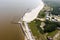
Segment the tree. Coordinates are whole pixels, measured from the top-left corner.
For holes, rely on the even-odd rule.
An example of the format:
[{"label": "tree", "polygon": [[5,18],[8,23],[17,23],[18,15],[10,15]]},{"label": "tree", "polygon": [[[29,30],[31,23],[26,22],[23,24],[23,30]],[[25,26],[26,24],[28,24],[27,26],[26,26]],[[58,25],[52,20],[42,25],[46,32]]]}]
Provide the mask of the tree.
[{"label": "tree", "polygon": [[45,15],[44,11],[43,11],[39,12],[38,18],[39,17],[40,18],[44,18],[46,14]]},{"label": "tree", "polygon": [[55,22],[48,21],[44,22],[47,24],[44,26],[44,32],[50,32],[54,31],[57,27],[57,26]]}]

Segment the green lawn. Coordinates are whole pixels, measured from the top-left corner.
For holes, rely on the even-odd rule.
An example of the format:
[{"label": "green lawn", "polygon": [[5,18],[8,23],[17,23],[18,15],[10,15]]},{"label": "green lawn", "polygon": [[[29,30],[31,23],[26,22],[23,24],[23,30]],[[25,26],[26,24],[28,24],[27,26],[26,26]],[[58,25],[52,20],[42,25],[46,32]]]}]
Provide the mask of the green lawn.
[{"label": "green lawn", "polygon": [[55,31],[48,33],[47,37],[48,36],[52,36],[51,37],[55,36],[56,33],[57,35],[58,30],[55,30]]},{"label": "green lawn", "polygon": [[39,18],[44,18],[46,16],[45,12],[41,11],[40,10],[38,17]]},{"label": "green lawn", "polygon": [[40,21],[35,21],[37,20],[33,21],[30,23],[29,24],[29,28],[30,28],[33,35],[34,37],[35,35],[36,40],[45,40],[44,35],[40,33],[40,32],[37,26],[38,25],[40,24]]},{"label": "green lawn", "polygon": [[39,31],[36,26],[35,22],[31,22],[30,24],[29,22],[29,26],[32,31],[32,32],[34,36],[38,36],[40,34]]}]

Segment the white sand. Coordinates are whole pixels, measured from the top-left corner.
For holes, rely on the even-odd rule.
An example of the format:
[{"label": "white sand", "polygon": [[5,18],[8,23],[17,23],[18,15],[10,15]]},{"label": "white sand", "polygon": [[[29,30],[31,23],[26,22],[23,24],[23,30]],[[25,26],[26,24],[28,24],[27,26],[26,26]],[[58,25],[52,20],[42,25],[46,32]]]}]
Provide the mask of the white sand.
[{"label": "white sand", "polygon": [[27,22],[31,22],[32,21],[38,16],[39,12],[43,9],[44,5],[44,4],[41,0],[39,5],[40,6],[38,6],[34,9],[32,9],[32,11],[28,13],[24,13],[26,14],[23,16],[23,21]]}]

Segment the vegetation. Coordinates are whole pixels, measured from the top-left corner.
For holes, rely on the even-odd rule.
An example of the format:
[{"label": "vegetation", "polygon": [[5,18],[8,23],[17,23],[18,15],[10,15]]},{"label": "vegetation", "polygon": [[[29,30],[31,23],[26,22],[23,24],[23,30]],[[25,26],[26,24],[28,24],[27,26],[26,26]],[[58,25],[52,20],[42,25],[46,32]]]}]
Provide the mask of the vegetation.
[{"label": "vegetation", "polygon": [[[37,40],[44,40],[46,38],[42,35],[45,33],[48,33],[47,37],[48,36],[49,36],[53,37],[58,31],[57,29],[56,31],[57,27],[60,27],[60,22],[55,22],[47,20],[45,22],[44,30],[42,30],[41,26],[40,28],[41,22],[40,20],[35,20],[30,23],[29,24],[29,28],[31,29],[32,33],[35,37]],[[40,12],[39,13],[38,18],[44,18],[46,14],[44,13],[46,12],[42,11]],[[54,10],[50,12],[53,14],[55,13],[57,16],[56,12],[57,13],[60,12],[59,10],[55,10],[58,8],[54,9]],[[57,12],[57,11],[58,11],[59,12]],[[53,19],[54,19],[54,18],[53,17]]]},{"label": "vegetation", "polygon": [[45,38],[43,34],[40,34],[44,32],[43,31],[40,27],[40,25],[41,21],[37,20],[35,20],[33,21],[30,23],[29,22],[29,27],[31,30],[36,39],[37,40],[45,40]]},{"label": "vegetation", "polygon": [[48,33],[47,37],[48,36],[53,37],[57,34],[58,30],[55,30],[55,31]]},{"label": "vegetation", "polygon": [[57,22],[56,24],[59,28],[60,26],[60,22]]},{"label": "vegetation", "polygon": [[46,26],[45,24],[44,28],[44,32],[51,32],[55,30],[56,30],[57,26],[55,22],[53,22],[46,20],[48,21],[45,21]]},{"label": "vegetation", "polygon": [[44,18],[45,16],[45,12],[41,11],[42,12],[39,12],[38,18]]},{"label": "vegetation", "polygon": [[54,10],[50,12],[54,15],[60,15],[60,7],[53,7]]},{"label": "vegetation", "polygon": [[41,25],[41,21],[39,20],[34,20],[36,21],[36,25],[39,31],[39,32],[43,34],[44,32],[40,26]]},{"label": "vegetation", "polygon": [[38,36],[40,34],[38,29],[37,29],[36,25],[34,21],[33,20],[30,24],[29,22],[29,26],[34,36]]}]

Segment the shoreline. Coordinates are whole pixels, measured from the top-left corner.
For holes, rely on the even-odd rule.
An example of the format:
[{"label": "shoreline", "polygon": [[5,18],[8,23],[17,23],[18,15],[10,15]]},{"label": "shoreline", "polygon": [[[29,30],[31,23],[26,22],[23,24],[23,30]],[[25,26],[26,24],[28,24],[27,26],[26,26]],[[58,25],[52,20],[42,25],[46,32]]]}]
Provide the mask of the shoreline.
[{"label": "shoreline", "polygon": [[41,2],[38,7],[37,6],[34,10],[33,8],[32,11],[28,13],[24,13],[26,14],[23,16],[23,21],[27,22],[31,22],[32,21],[38,16],[39,12],[43,9],[44,5],[43,1],[41,1]]}]

